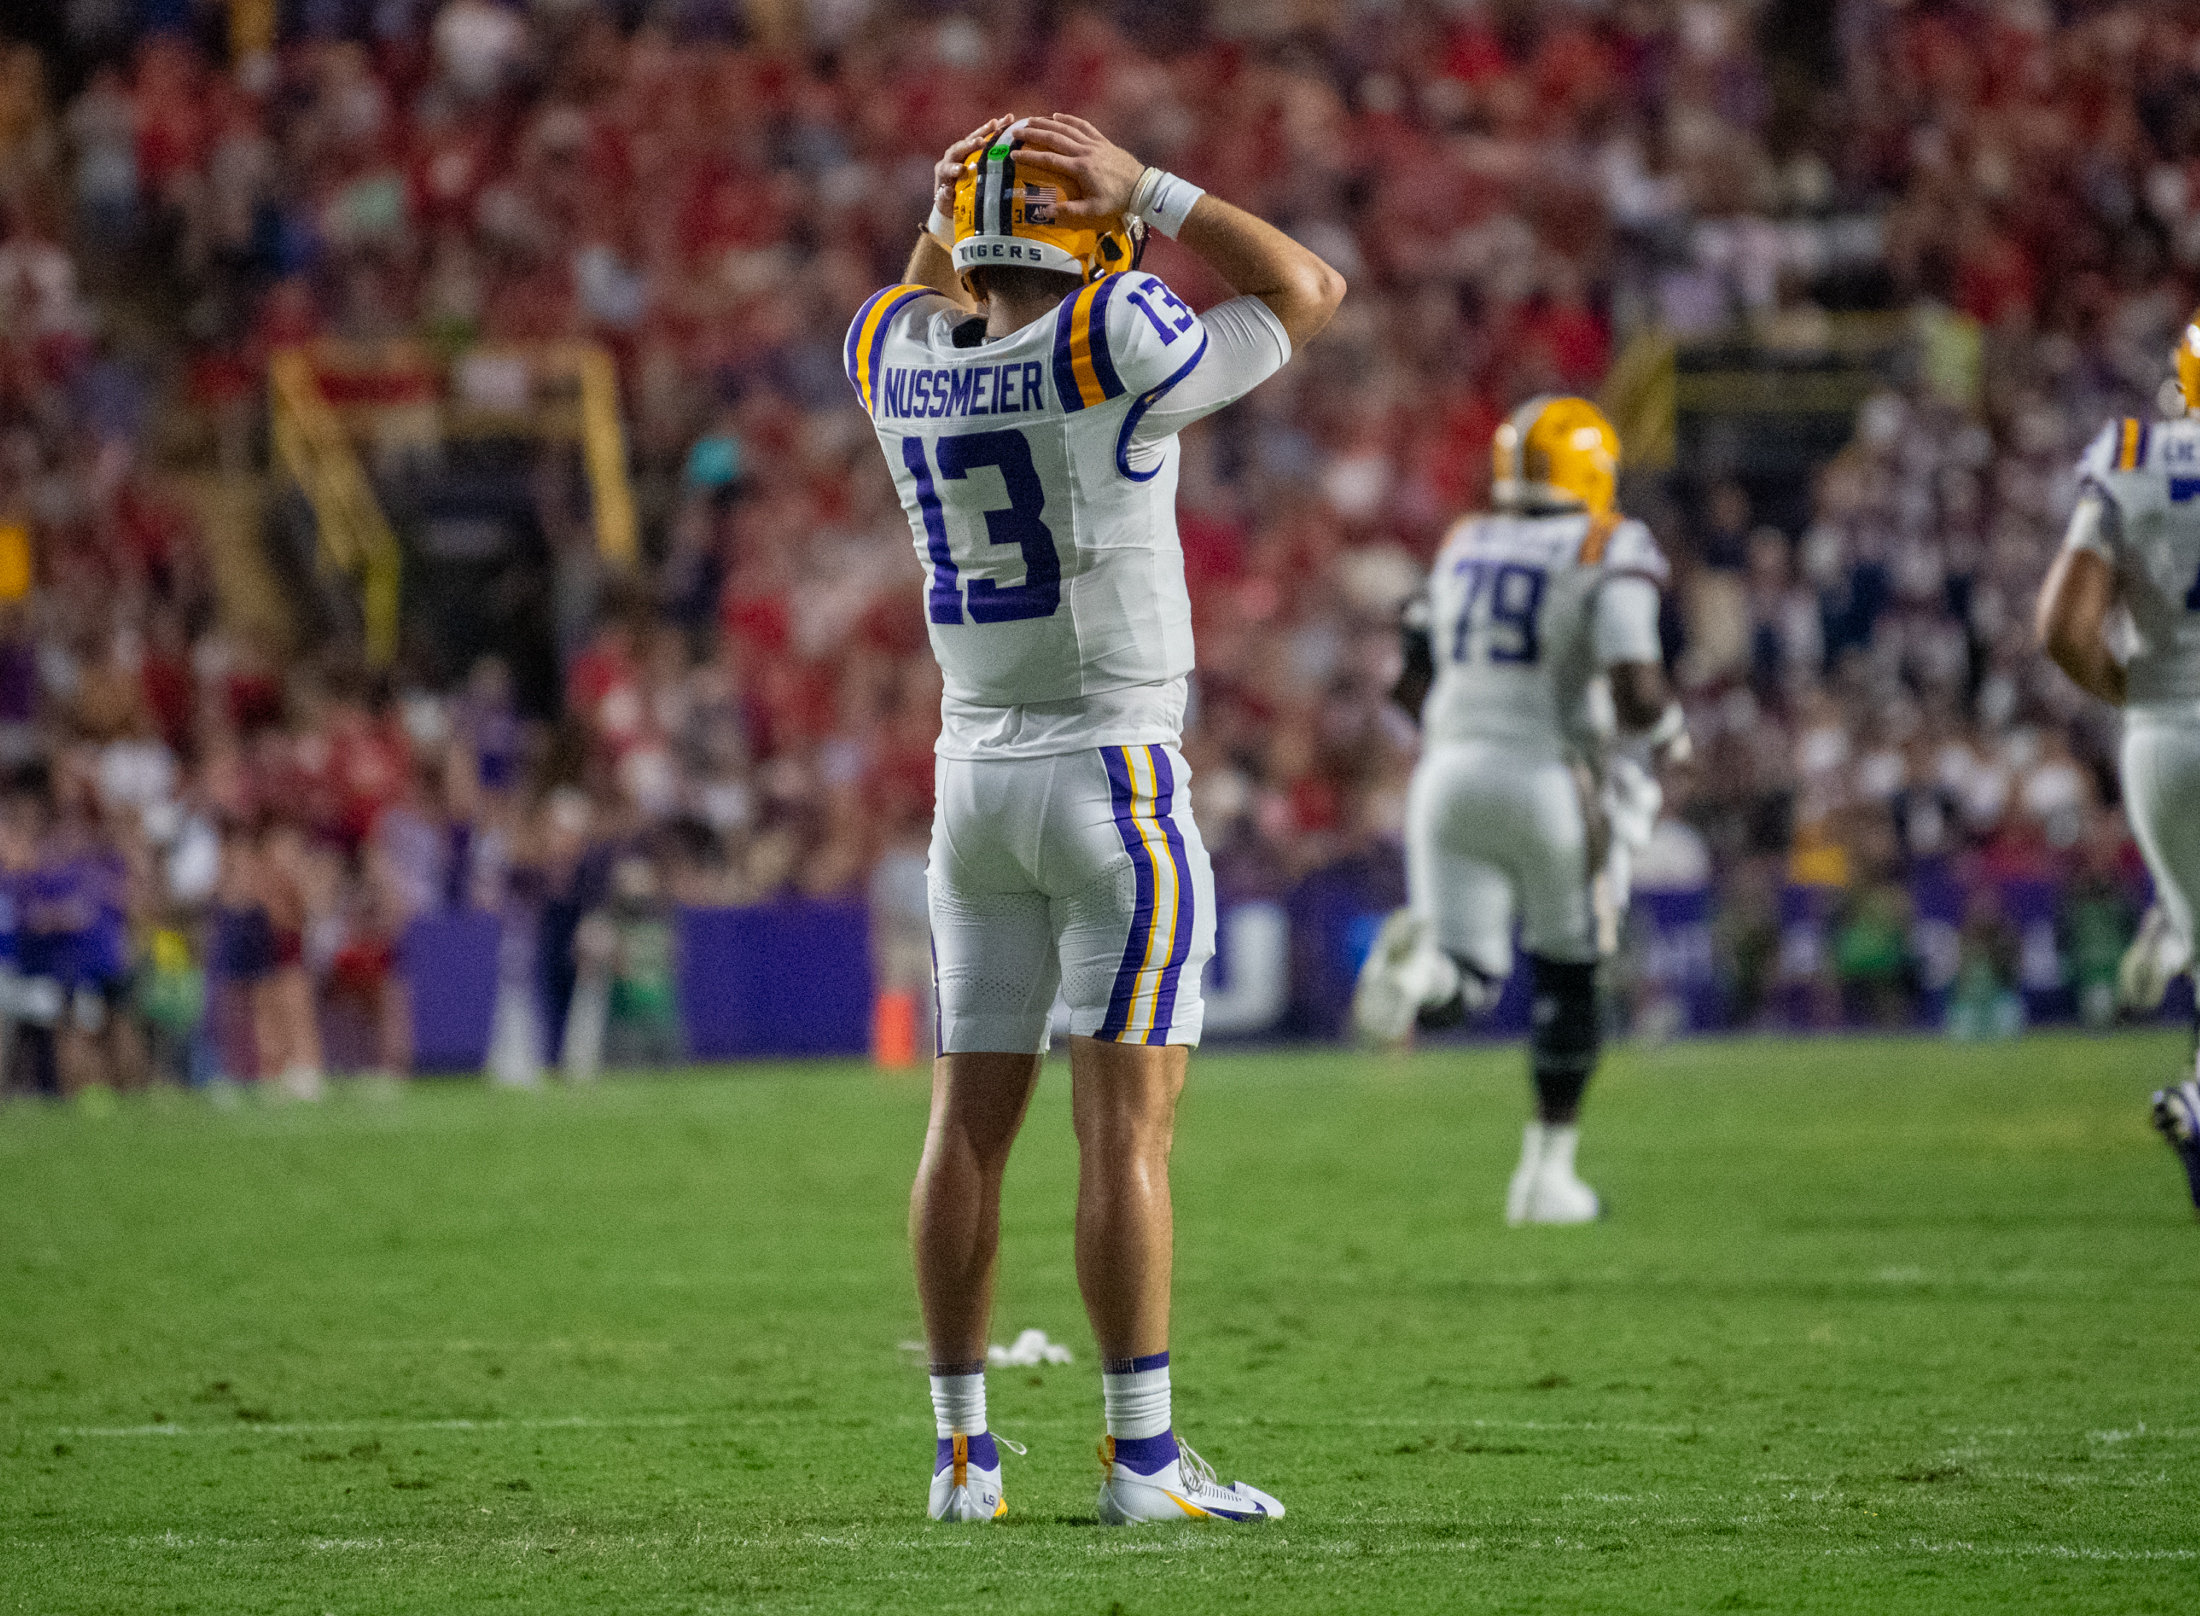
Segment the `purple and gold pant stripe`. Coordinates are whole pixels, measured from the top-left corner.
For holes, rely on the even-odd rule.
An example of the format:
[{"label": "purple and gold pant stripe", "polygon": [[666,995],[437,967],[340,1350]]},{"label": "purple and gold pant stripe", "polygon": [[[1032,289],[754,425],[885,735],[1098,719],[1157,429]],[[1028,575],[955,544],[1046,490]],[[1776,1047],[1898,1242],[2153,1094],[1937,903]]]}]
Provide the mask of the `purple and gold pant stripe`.
[{"label": "purple and gold pant stripe", "polygon": [[1173,819],[1174,773],[1165,748],[1151,745],[1101,748],[1109,779],[1115,822],[1136,874],[1136,905],[1105,1019],[1094,1036],[1124,1043],[1166,1044],[1172,1024],[1182,969],[1190,953],[1194,932],[1194,892],[1184,840]]}]

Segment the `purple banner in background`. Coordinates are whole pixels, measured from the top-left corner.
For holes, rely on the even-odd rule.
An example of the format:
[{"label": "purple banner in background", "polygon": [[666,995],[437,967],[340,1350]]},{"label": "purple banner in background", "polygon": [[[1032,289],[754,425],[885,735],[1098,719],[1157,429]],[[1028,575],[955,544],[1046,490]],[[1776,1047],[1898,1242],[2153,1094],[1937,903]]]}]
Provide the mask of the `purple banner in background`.
[{"label": "purple banner in background", "polygon": [[[682,910],[676,920],[677,983],[687,1051],[699,1060],[863,1054],[870,1041],[873,981],[868,913],[861,903],[791,900],[757,907]],[[1395,862],[1369,856],[1313,872],[1285,896],[1226,905],[1220,922],[1224,956],[1207,984],[1212,1037],[1329,1039],[1347,1036],[1353,979],[1383,917],[1403,896]],[[2066,894],[2051,880],[2021,879],[1967,888],[1949,868],[1924,865],[1910,880],[1905,1018],[1911,1026],[1942,1026],[1980,915],[2004,927],[2011,989],[2033,1022],[2068,1020],[2076,1011],[2071,968],[2060,933]],[[497,983],[498,919],[457,911],[421,920],[406,935],[402,959],[412,998],[417,1064],[426,1070],[479,1070],[486,1055]],[[1627,948],[1640,1003],[1656,1004],[1661,1031],[1702,1032],[1725,1028],[1736,1014],[1715,937],[1716,901],[1708,890],[1642,891],[1635,898]],[[1870,1007],[1845,1002],[1836,959],[1845,895],[1833,890],[1790,885],[1779,897],[1777,951],[1759,1024],[1802,1029],[1868,1024]],[[1528,983],[1523,961],[1494,1010],[1472,1029],[1482,1036],[1517,1036],[1528,1022]],[[2181,983],[2163,1017],[2182,1017],[2190,1001]]]},{"label": "purple banner in background", "polygon": [[868,1050],[871,1030],[872,988],[868,909],[857,902],[796,901],[748,908],[680,910],[677,936],[679,995],[690,1056],[704,1061],[763,1056],[860,1055]]},{"label": "purple banner in background", "polygon": [[[872,989],[868,913],[861,903],[794,901],[754,908],[684,909],[676,917],[677,981],[687,1051],[697,1060],[864,1054],[869,1046]],[[423,1070],[478,1071],[487,1056],[497,984],[499,918],[478,912],[454,911],[420,919],[407,932],[402,957],[412,1005],[416,1065]]]},{"label": "purple banner in background", "polygon": [[451,911],[419,918],[406,930],[399,956],[410,994],[415,1065],[422,1070],[473,1070],[482,1067],[489,1042],[496,990],[500,922],[497,916],[477,911]]}]

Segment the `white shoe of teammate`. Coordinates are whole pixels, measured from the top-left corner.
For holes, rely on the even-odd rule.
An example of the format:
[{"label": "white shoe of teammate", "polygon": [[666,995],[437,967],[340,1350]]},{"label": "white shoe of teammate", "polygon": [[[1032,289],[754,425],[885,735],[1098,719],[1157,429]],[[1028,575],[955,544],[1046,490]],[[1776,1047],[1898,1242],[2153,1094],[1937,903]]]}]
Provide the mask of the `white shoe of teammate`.
[{"label": "white shoe of teammate", "polygon": [[2191,966],[2191,945],[2177,936],[2165,910],[2158,904],[2149,907],[2136,935],[2119,962],[2117,981],[2118,1008],[2138,1014],[2149,1014],[2160,1007],[2170,982]]},{"label": "white shoe of teammate", "polygon": [[1282,1518],[1285,1508],[1276,1498],[1243,1482],[1221,1485],[1212,1467],[1189,1448],[1170,1438],[1175,1455],[1151,1472],[1141,1471],[1117,1454],[1117,1438],[1104,1438],[1099,1449],[1105,1472],[1096,1507],[1101,1521],[1108,1526],[1210,1519],[1240,1522]]},{"label": "white shoe of teammate", "polygon": [[1524,1131],[1522,1155],[1507,1191],[1506,1222],[1513,1226],[1532,1224],[1569,1225],[1594,1221],[1603,1214],[1598,1195],[1577,1176],[1574,1165],[1579,1127],[1529,1122]]},{"label": "white shoe of teammate", "polygon": [[932,1520],[956,1522],[989,1522],[1007,1515],[999,1447],[1004,1445],[1021,1454],[1021,1447],[987,1432],[973,1437],[960,1434],[938,1440],[935,1471],[930,1486],[928,1513]]},{"label": "white shoe of teammate", "polygon": [[1417,1014],[1426,1005],[1443,1003],[1459,990],[1458,966],[1434,946],[1428,920],[1403,907],[1387,916],[1358,975],[1353,1002],[1353,1020],[1361,1036],[1371,1043],[1390,1047],[1404,1043],[1413,1031]]}]

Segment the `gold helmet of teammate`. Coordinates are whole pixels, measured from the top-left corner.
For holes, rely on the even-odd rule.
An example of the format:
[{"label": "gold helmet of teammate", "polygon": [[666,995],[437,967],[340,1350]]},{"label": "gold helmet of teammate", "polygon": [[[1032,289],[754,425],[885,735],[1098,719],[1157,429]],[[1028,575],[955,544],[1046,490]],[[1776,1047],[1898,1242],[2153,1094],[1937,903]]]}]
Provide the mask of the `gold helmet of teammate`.
[{"label": "gold helmet of teammate", "polygon": [[1610,513],[1615,503],[1620,444],[1615,430],[1595,406],[1582,398],[1543,396],[1519,406],[1495,431],[1493,501],[1503,508],[1546,507],[1581,508],[1598,517]]},{"label": "gold helmet of teammate", "polygon": [[1042,153],[1020,161],[1020,123],[1004,131],[993,144],[966,157],[955,191],[953,265],[961,275],[984,266],[1018,266],[1074,274],[1088,281],[1103,274],[1134,269],[1142,257],[1145,229],[1116,218],[1100,228],[1086,222],[1058,222],[1054,211],[1059,201],[1079,199],[1082,193],[1073,177],[1045,168]]},{"label": "gold helmet of teammate", "polygon": [[2200,310],[2196,310],[2189,318],[2177,344],[2173,355],[2176,380],[2188,413],[2200,413]]}]

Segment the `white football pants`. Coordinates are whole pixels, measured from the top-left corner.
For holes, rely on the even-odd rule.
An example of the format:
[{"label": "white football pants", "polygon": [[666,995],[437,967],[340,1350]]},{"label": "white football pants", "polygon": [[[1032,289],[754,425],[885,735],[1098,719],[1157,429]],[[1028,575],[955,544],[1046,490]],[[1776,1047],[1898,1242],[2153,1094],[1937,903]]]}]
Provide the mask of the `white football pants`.
[{"label": "white football pants", "polygon": [[2157,889],[2157,899],[2180,936],[2189,946],[2194,940],[2195,906],[2200,900],[2200,723],[2185,715],[2167,719],[2136,708],[2127,714],[2121,756],[2121,775],[2127,815]]},{"label": "white football pants", "polygon": [[1189,768],[1174,746],[1113,746],[1037,759],[937,760],[937,807],[927,870],[942,1053],[1044,1052],[1058,986],[1071,1008],[1071,1033],[1129,1043],[1197,1045],[1202,1026],[1201,976],[1214,950],[1216,915],[1211,865],[1189,809]]},{"label": "white football pants", "polygon": [[1495,742],[1473,741],[1429,744],[1412,777],[1407,800],[1407,864],[1409,903],[1431,923],[1439,946],[1499,982],[1509,976],[1513,965],[1512,928],[1517,910],[1524,945],[1529,952],[1559,961],[1592,962],[1599,956],[1589,865],[1589,826],[1576,777],[1568,763]]}]

